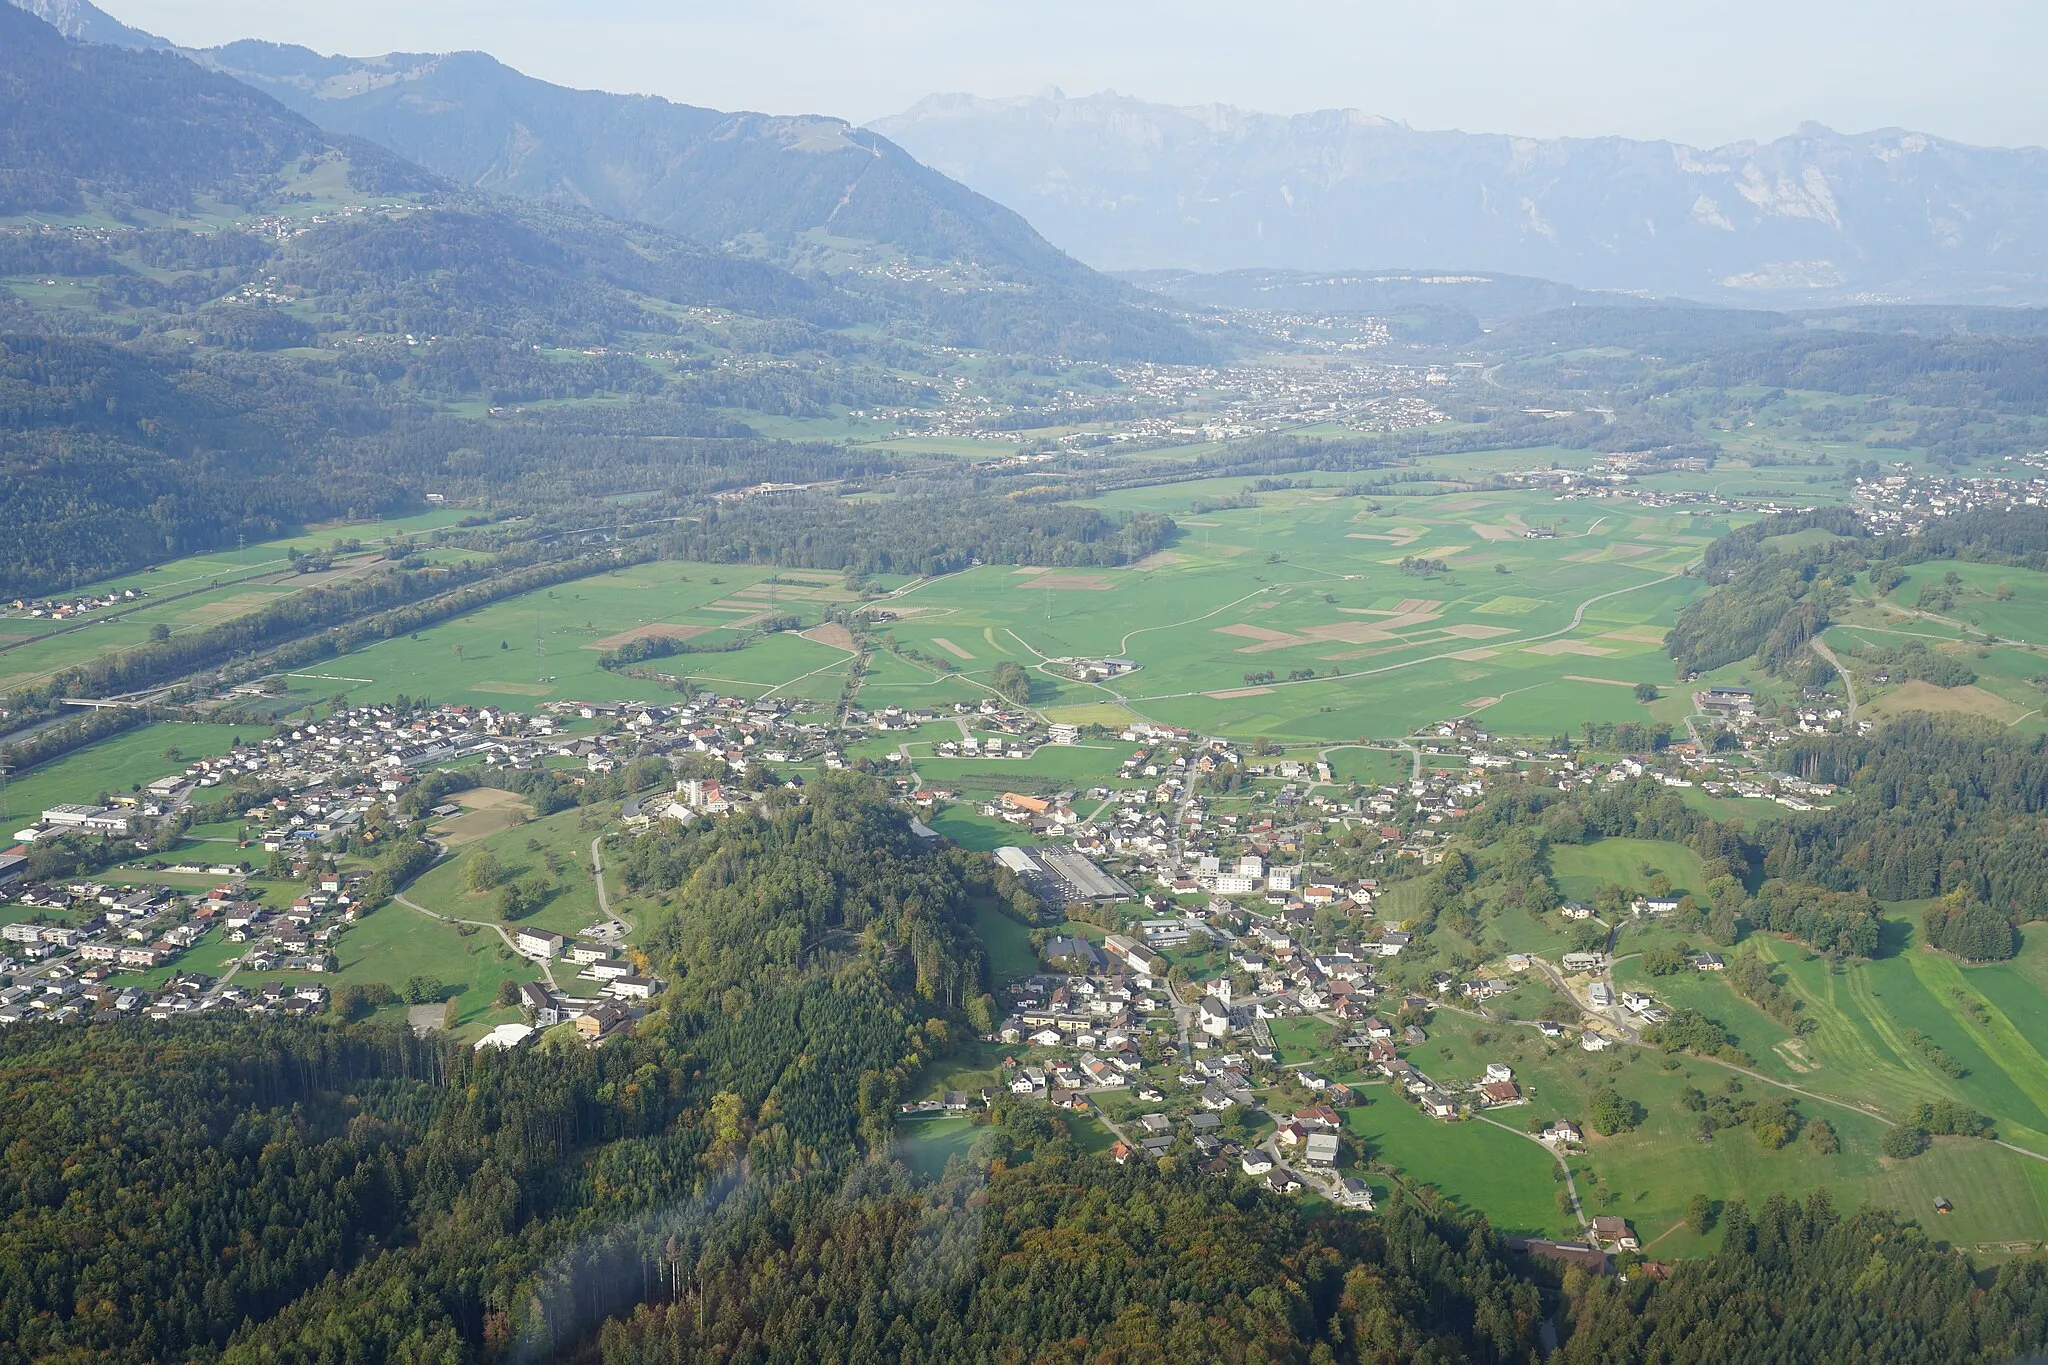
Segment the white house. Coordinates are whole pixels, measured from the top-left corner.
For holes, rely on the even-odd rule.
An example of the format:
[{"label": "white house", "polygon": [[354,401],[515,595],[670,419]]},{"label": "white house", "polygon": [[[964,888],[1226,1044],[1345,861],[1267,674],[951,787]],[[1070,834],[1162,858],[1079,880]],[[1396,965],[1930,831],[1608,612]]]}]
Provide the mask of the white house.
[{"label": "white house", "polygon": [[526,928],[514,931],[513,943],[516,950],[524,955],[537,960],[550,960],[560,955],[565,943],[563,935],[540,929]]}]

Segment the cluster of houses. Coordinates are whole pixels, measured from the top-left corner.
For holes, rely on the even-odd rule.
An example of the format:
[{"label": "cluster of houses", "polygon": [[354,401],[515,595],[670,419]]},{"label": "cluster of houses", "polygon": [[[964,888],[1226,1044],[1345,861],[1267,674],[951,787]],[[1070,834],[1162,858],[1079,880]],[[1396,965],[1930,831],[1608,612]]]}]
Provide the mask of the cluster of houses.
[{"label": "cluster of houses", "polygon": [[[157,886],[123,886],[86,882],[21,887],[11,898],[35,914],[0,927],[0,972],[14,981],[15,996],[0,1011],[0,1024],[51,1016],[52,1005],[120,977],[170,966],[212,932],[228,943],[247,944],[238,961],[247,971],[326,973],[334,968],[333,942],[355,918],[359,878],[331,872],[317,876],[289,907],[277,911],[249,897],[239,881],[229,880],[206,892],[186,895]],[[183,1013],[202,1003],[191,973],[148,991],[132,986],[119,993],[123,1010],[141,1007],[157,1017]],[[261,1003],[261,996],[244,993],[227,997],[227,1004]]]},{"label": "cluster of houses", "polygon": [[0,1026],[30,1020],[56,1023],[127,1017],[171,1019],[190,1014],[309,1017],[328,1008],[329,992],[323,983],[272,980],[252,985],[222,983],[207,974],[193,972],[177,974],[155,989],[110,983],[103,972],[93,969],[76,971],[60,964],[30,980],[21,980],[0,989]]},{"label": "cluster of houses", "polygon": [[526,1022],[500,1024],[475,1042],[475,1050],[507,1049],[519,1046],[545,1030],[567,1022],[585,1042],[597,1047],[639,1018],[643,1010],[636,1002],[652,994],[656,983],[645,982],[650,989],[644,993],[609,992],[614,998],[582,998],[538,983],[523,983],[519,989],[519,1005]]},{"label": "cluster of houses", "polygon": [[[1013,448],[981,463],[988,468],[1026,466],[1052,459],[1057,453],[1166,448],[1194,441],[1227,441],[1318,422],[1334,422],[1364,431],[1393,431],[1445,421],[1445,413],[1424,394],[1451,383],[1451,374],[1442,368],[1369,361],[1368,355],[1386,344],[1383,322],[1354,316],[1314,317],[1259,312],[1239,315],[1242,323],[1284,340],[1292,348],[1345,354],[1347,363],[1338,367],[1301,368],[1251,364],[1224,367],[1141,364],[1116,368],[1117,388],[1101,392],[1065,388],[1024,405],[990,396],[963,380],[932,406],[880,405],[851,411],[850,416],[891,425],[895,435],[948,435]],[[1018,426],[1064,428],[1056,451],[1015,451]],[[894,264],[873,271],[892,278],[923,282],[958,279],[960,271]],[[1138,413],[1130,411],[1133,397],[1143,400]]]},{"label": "cluster of houses", "polygon": [[[1180,1114],[1146,1113],[1137,1120],[1142,1136],[1117,1143],[1116,1159],[1160,1156],[1183,1137],[1193,1139],[1196,1158],[1219,1175],[1249,1174],[1295,1192],[1308,1187],[1352,1206],[1370,1207],[1371,1195],[1361,1183],[1337,1178],[1341,1111],[1357,1101],[1353,1090],[1310,1067],[1280,1068],[1266,1020],[1309,1012],[1350,1021],[1361,1068],[1384,1076],[1431,1116],[1454,1121],[1473,1108],[1493,1109],[1526,1103],[1510,1067],[1496,1062],[1469,1083],[1438,1083],[1402,1057],[1402,1050],[1427,1040],[1419,1024],[1389,1025],[1375,1010],[1424,1019],[1431,1005],[1423,996],[1387,993],[1376,980],[1376,957],[1353,948],[1308,953],[1267,923],[1239,937],[1244,953],[1257,955],[1254,993],[1245,996],[1237,985],[1245,970],[1194,987],[1200,1001],[1191,1012],[1191,1052],[1183,1052],[1165,1013],[1172,1005],[1163,988],[1167,960],[1145,933],[1172,939],[1176,923],[1164,920],[1106,936],[1099,946],[1081,937],[1050,939],[1044,954],[1065,971],[1036,975],[1009,988],[1010,1015],[991,1039],[1023,1049],[1009,1061],[1008,1093],[1066,1108],[1100,1107],[1105,1092],[1162,1105],[1177,1091]],[[1260,1095],[1285,1080],[1314,1093],[1317,1102],[1279,1121],[1267,1145],[1226,1148],[1218,1131],[1232,1110],[1264,1107]],[[994,1096],[961,1094],[905,1106],[906,1113],[987,1104]],[[1546,1141],[1577,1142],[1577,1128],[1562,1123]]]},{"label": "cluster of houses", "polygon": [[109,590],[96,596],[91,595],[68,599],[16,599],[7,604],[13,611],[33,619],[64,621],[74,619],[79,616],[144,599],[149,595],[140,589],[130,587]]},{"label": "cluster of houses", "polygon": [[[1702,760],[1687,743],[1654,757],[1624,757],[1608,765],[1504,744],[1467,721],[1449,721],[1421,747],[1431,761],[1410,782],[1337,792],[1322,762],[1254,759],[1222,740],[1202,742],[1170,728],[1141,723],[1124,734],[1141,745],[1124,763],[1119,776],[1147,785],[1108,787],[1040,795],[1010,792],[986,802],[983,811],[1107,865],[1112,876],[1129,884],[1156,887],[1142,898],[1148,910],[1163,914],[1184,911],[1193,897],[1267,911],[1301,926],[1323,907],[1370,915],[1381,890],[1377,876],[1334,878],[1301,861],[1303,830],[1368,831],[1377,841],[1361,861],[1388,870],[1405,858],[1425,867],[1439,859],[1444,842],[1497,776],[1536,772],[1565,789],[1655,776],[1674,785],[1693,785],[1682,765],[1728,762],[1718,756]],[[1251,803],[1219,808],[1203,778],[1223,770],[1256,781]],[[1398,928],[1389,927],[1374,950],[1392,956],[1405,941]],[[916,793],[924,805],[938,794]]]},{"label": "cluster of houses", "polygon": [[[1642,475],[1676,471],[1699,472],[1709,467],[1704,457],[1667,449],[1615,453],[1602,457],[1599,465],[1586,469],[1546,468],[1511,471],[1502,476],[1525,488],[1552,488],[1557,501],[1564,502],[1588,499],[1626,499],[1646,509],[1693,507],[1711,511],[1769,514],[1811,510],[1811,506],[1793,505],[1772,500],[1725,496],[1708,489],[1662,488],[1638,482]],[[1524,410],[1535,416],[1565,417],[1569,412],[1533,408]]]},{"label": "cluster of houses", "polygon": [[[607,773],[638,754],[699,754],[722,761],[731,773],[744,775],[754,762],[783,763],[815,757],[829,747],[830,727],[797,718],[786,703],[717,698],[708,694],[685,706],[567,702],[530,716],[493,707],[354,707],[233,748],[229,754],[196,760],[134,792],[114,794],[106,806],[62,805],[46,809],[36,823],[14,834],[19,844],[71,832],[124,836],[146,835],[150,822],[172,814],[215,787],[258,782],[279,792],[244,814],[265,851],[290,853],[339,843],[359,828],[370,809],[403,793],[419,771],[465,759],[520,770],[547,764],[577,782],[576,765],[589,774]],[[712,790],[689,796],[675,813],[722,813],[739,794]],[[597,733],[567,729],[572,718],[613,722]]]},{"label": "cluster of houses", "polygon": [[610,773],[637,754],[698,755],[723,762],[733,774],[744,775],[760,764],[782,764],[823,758],[829,766],[844,766],[830,725],[806,717],[790,702],[775,698],[751,699],[721,697],[708,692],[680,705],[612,702],[558,702],[544,708],[555,717],[605,722],[604,732],[566,735],[538,752],[509,753],[504,758],[518,767],[553,757],[580,758],[589,773]]},{"label": "cluster of houses", "polygon": [[[602,994],[620,1001],[643,1001],[651,998],[663,989],[660,979],[642,975],[629,960],[619,957],[613,945],[590,938],[572,940],[550,930],[528,926],[509,931],[514,949],[527,958],[544,963],[562,962],[579,968],[578,978],[597,987]],[[555,1023],[572,1016],[564,1005],[560,1017],[547,1019],[543,1023]]]},{"label": "cluster of houses", "polygon": [[1367,1046],[1366,1063],[1398,1088],[1428,1116],[1447,1121],[1461,1119],[1470,1108],[1493,1109],[1526,1103],[1510,1067],[1501,1062],[1489,1063],[1481,1077],[1468,1083],[1438,1082],[1398,1055],[1390,1040],[1376,1040]]},{"label": "cluster of houses", "polygon": [[1856,499],[1875,535],[1915,534],[1940,517],[1971,511],[2048,505],[2048,451],[2006,457],[2006,461],[2027,472],[2018,476],[2000,475],[1936,476],[1906,472],[1905,466],[1894,466],[1898,472],[1856,476]]}]

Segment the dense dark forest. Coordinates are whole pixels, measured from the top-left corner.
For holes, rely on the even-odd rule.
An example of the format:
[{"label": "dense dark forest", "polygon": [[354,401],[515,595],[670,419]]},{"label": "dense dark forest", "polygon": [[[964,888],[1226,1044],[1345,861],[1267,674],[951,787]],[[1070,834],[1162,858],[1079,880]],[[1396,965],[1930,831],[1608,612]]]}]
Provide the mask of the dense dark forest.
[{"label": "dense dark forest", "polygon": [[644,1294],[641,1271],[660,1255],[647,1216],[719,1194],[740,1176],[771,1183],[840,1167],[887,1136],[896,1088],[975,1014],[986,1017],[979,955],[964,927],[971,897],[992,889],[986,862],[915,839],[878,789],[849,777],[814,783],[805,802],[766,807],[654,850],[633,865],[675,904],[650,950],[675,987],[656,1016],[612,1045],[477,1056],[368,1026],[208,1025],[159,1033],[139,1028],[10,1031],[0,1042],[0,1143],[9,1154],[0,1200],[8,1231],[0,1255],[0,1360],[40,1359],[75,1351],[137,1361],[228,1351],[227,1359],[470,1359],[517,1337],[565,1346],[590,1327],[560,1257],[626,1258],[633,1276],[598,1290],[597,1302],[625,1308]]},{"label": "dense dark forest", "polygon": [[[2020,1355],[2048,1339],[2048,1278],[2036,1261],[2013,1262],[1980,1284],[1964,1262],[1883,1214],[1835,1215],[1824,1196],[1723,1209],[1724,1249],[1658,1279],[1563,1275],[1512,1254],[1482,1221],[1405,1199],[1374,1219],[1315,1213],[1251,1185],[1202,1175],[1180,1156],[1120,1168],[1082,1153],[1043,1110],[1000,1113],[938,1183],[919,1188],[898,1165],[853,1155],[846,1128],[828,1122],[799,1144],[804,1080],[769,1088],[724,1068],[729,1038],[670,1023],[616,1047],[477,1056],[369,1025],[222,1023],[11,1031],[1,1039],[0,1360],[297,1362],[600,1359],[610,1365],[715,1360],[1453,1362],[1532,1361],[1547,1317],[1568,1361],[1875,1360],[1954,1363]],[[814,1075],[862,1049],[856,1035],[802,1071]]]}]

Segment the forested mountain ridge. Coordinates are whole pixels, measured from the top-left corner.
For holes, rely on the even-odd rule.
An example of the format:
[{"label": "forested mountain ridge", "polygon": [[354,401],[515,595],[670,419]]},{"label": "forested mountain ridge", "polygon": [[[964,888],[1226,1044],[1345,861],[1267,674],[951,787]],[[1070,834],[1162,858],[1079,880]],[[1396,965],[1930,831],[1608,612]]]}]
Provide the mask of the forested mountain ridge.
[{"label": "forested mountain ridge", "polygon": [[85,0],[13,0],[16,5],[57,28],[65,37],[78,41],[141,48],[169,48],[173,46],[168,40],[122,23]]},{"label": "forested mountain ridge", "polygon": [[2024,302],[2048,299],[2048,151],[1977,147],[1897,129],[1845,135],[1813,124],[1777,141],[1704,148],[1616,137],[1548,139],[1421,129],[1343,108],[1281,117],[1223,106],[1173,107],[1109,93],[1072,98],[1054,94],[1005,99],[940,94],[871,125],[939,169],[1031,218],[1052,241],[1100,268],[1359,270],[1426,263],[1540,276],[1587,288],[1620,288],[1716,299],[1808,305],[1866,297]]},{"label": "forested mountain ridge", "polygon": [[396,194],[427,189],[433,180],[386,151],[329,135],[246,86],[163,54],[72,41],[24,10],[0,5],[0,218],[26,212],[77,213],[91,197],[114,211],[190,212],[201,195],[251,208],[285,191],[287,180],[311,174],[321,162],[340,162],[349,185],[364,193]]},{"label": "forested mountain ridge", "polygon": [[[646,223],[703,245],[848,280],[944,332],[948,343],[1181,360],[1206,359],[1210,349],[1173,322],[1142,293],[1093,271],[1051,245],[1020,216],[923,165],[885,138],[831,117],[728,113],[647,97],[568,89],[526,76],[482,53],[396,54],[361,59],[323,56],[303,48],[249,41],[206,50],[179,50],[195,63],[267,93],[347,146],[360,137],[471,188]],[[138,46],[147,38],[78,0],[50,14],[93,41]]]},{"label": "forested mountain ridge", "polygon": [[890,1126],[892,1093],[958,1027],[982,968],[964,928],[971,897],[990,890],[988,861],[914,838],[879,789],[850,776],[816,782],[802,803],[775,801],[662,849],[652,885],[668,893],[726,884],[717,923],[757,951],[725,961],[690,950],[692,907],[678,904],[651,952],[677,987],[635,1032],[596,1052],[575,1043],[486,1058],[375,1029],[287,1025],[179,1030],[175,1043],[151,1030],[10,1031],[0,1038],[0,1141],[10,1153],[0,1192],[0,1363],[78,1352],[126,1362],[214,1355],[231,1360],[413,1359],[449,1362],[501,1355],[516,1339],[527,1358],[573,1347],[608,1312],[629,1308],[649,1290],[642,1263],[673,1233],[703,1232],[702,1213],[746,1177],[770,1186],[843,1165]]},{"label": "forested mountain ridge", "polygon": [[[681,500],[764,479],[861,477],[902,463],[896,458],[754,440],[748,417],[935,403],[937,374],[959,347],[1081,358],[1205,355],[1208,347],[1163,309],[1055,287],[958,287],[913,279],[802,273],[574,205],[524,201],[454,186],[367,142],[327,133],[246,86],[171,53],[71,42],[23,9],[0,5],[0,97],[22,117],[0,121],[0,191],[23,216],[0,227],[0,586],[18,596],[314,520],[414,508],[428,489],[464,498],[539,495],[556,514],[613,494]],[[918,533],[921,560],[979,557],[989,537],[939,544]],[[1000,518],[1015,543],[1044,542],[1043,508]],[[862,555],[837,531],[809,551],[851,563]],[[525,412],[522,405],[593,402],[587,412]],[[749,555],[749,548],[711,535],[707,553]]]},{"label": "forested mountain ridge", "polygon": [[482,53],[396,54],[364,59],[325,57],[302,48],[245,41],[185,55],[264,90],[333,133],[372,139],[459,183],[526,200],[588,208],[617,219],[648,223],[699,243],[828,276],[914,309],[963,344],[1184,360],[1204,358],[1207,350],[1128,286],[1098,274],[1046,242],[1023,218],[916,161],[884,137],[830,117],[727,113],[648,97],[568,89],[529,77]]},{"label": "forested mountain ridge", "polygon": [[395,54],[360,59],[321,56],[303,48],[242,41],[190,54],[199,62],[256,86],[330,131],[367,137],[464,184],[521,197],[582,204],[614,217],[645,221],[712,245],[752,238],[773,255],[803,257],[803,234],[875,244],[921,260],[983,267],[1008,277],[1092,286],[1092,273],[1042,240],[1022,218],[919,164],[887,139],[829,117],[729,113],[660,99],[564,88],[526,76],[483,53]]},{"label": "forested mountain ridge", "polygon": [[[369,199],[462,205],[481,217],[572,228],[580,240],[562,245],[569,259],[587,252],[607,233],[638,234],[632,248],[645,257],[727,258],[736,274],[752,255],[760,279],[770,260],[813,266],[794,235],[815,230],[828,258],[855,246],[862,268],[836,270],[821,289],[858,295],[863,302],[838,313],[894,320],[898,327],[946,345],[1169,360],[1205,359],[1213,349],[1140,291],[1100,276],[1050,247],[1019,218],[924,168],[884,141],[831,120],[785,120],[682,109],[666,133],[687,156],[673,165],[657,150],[675,212],[643,211],[603,193],[558,192],[564,179],[551,171],[531,183],[495,183],[458,150],[478,137],[515,135],[507,128],[420,138],[423,150],[452,155],[455,178],[508,193],[467,193],[351,130],[325,131],[244,83],[168,52],[71,41],[21,8],[0,8],[0,219],[28,212],[96,212],[117,221],[178,221],[200,211],[234,215],[368,207]],[[572,116],[587,103],[621,100],[534,83],[480,56],[452,63],[457,73],[486,64],[488,80],[568,100],[558,144],[592,155],[610,143]],[[628,184],[634,176],[615,167],[591,172],[593,183]],[[454,97],[435,108],[468,108]],[[287,50],[255,46],[274,59]]]},{"label": "forested mountain ridge", "polygon": [[[967,1360],[1226,1360],[1365,1365],[1414,1360],[1495,1365],[1536,1359],[1546,1317],[1560,1330],[1563,1361],[1687,1365],[1778,1358],[1959,1363],[2014,1357],[2048,1337],[2048,1278],[2037,1259],[2013,1260],[1979,1285],[1967,1262],[1881,1212],[1837,1215],[1824,1194],[1726,1206],[1719,1254],[1623,1283],[1515,1259],[1487,1223],[1421,1199],[1365,1219],[1309,1213],[1299,1202],[1201,1174],[1182,1156],[1117,1168],[1081,1151],[1044,1110],[1001,1112],[939,1183],[921,1188],[884,1156],[847,1163],[843,1131],[830,1125],[812,1156],[790,1141],[828,1069],[796,1057],[776,1084],[726,1072],[686,1026],[585,1047],[478,1054],[363,1025],[188,1021],[9,1032],[1,1038],[0,1365],[78,1355],[119,1363],[210,1358],[234,1365],[398,1359],[432,1365],[574,1357],[616,1365],[869,1358],[909,1365]],[[753,1001],[740,1014],[761,1057],[780,1051],[788,1035],[771,1006]],[[819,1060],[906,1034],[843,1029]],[[852,981],[820,998],[860,999]]]}]

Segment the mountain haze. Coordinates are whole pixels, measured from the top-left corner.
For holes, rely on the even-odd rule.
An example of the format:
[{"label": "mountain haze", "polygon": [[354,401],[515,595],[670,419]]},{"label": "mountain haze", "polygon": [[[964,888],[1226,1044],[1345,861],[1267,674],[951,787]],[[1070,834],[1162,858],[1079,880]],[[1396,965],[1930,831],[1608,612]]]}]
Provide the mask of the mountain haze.
[{"label": "mountain haze", "polygon": [[390,193],[420,188],[432,179],[381,149],[331,135],[239,82],[203,70],[168,53],[75,42],[23,9],[0,6],[0,214],[76,212],[91,199],[108,206],[116,218],[138,209],[160,212],[190,211],[201,196],[245,207],[282,192],[288,181],[317,173],[324,163],[345,169],[345,183],[360,191]]},{"label": "mountain haze", "polygon": [[[300,138],[314,125],[336,146],[385,149],[469,189],[642,223],[727,253],[853,283],[897,315],[915,314],[922,334],[949,344],[1009,350],[1045,350],[1087,358],[1207,359],[1213,348],[1166,313],[1153,296],[1093,271],[1047,242],[1022,217],[923,165],[884,137],[828,117],[728,113],[650,97],[573,90],[530,78],[481,52],[344,57],[248,40],[206,50],[181,49],[116,21],[84,0],[13,0],[18,10],[41,13],[85,40],[79,51],[165,48],[242,91],[260,91],[301,116]],[[24,144],[56,135],[65,101],[57,99],[27,114],[54,126]],[[0,191],[20,208],[47,204],[0,172]],[[42,159],[31,144],[20,159]]]},{"label": "mountain haze", "polygon": [[1580,286],[1784,305],[1896,300],[2026,302],[2048,299],[2048,151],[1974,147],[1897,129],[1848,136],[1812,124],[1774,142],[1707,149],[1623,138],[1545,139],[1418,129],[1348,109],[1279,117],[1222,106],[1172,107],[1107,93],[1072,99],[1054,93],[1006,100],[941,94],[871,126],[928,163],[1024,214],[1055,243],[1099,268],[1227,270],[1255,267],[1319,271],[1424,265],[1540,276]]},{"label": "mountain haze", "polygon": [[324,57],[305,48],[243,42],[183,55],[272,95],[330,132],[373,141],[472,188],[653,225],[701,244],[807,272],[851,280],[891,298],[896,311],[914,307],[944,339],[967,346],[1181,360],[1205,358],[1209,351],[1142,293],[1087,267],[1048,243],[1022,217],[918,162],[887,139],[834,118],[721,112],[650,97],[568,89],[526,76],[482,53],[394,54],[374,58]]},{"label": "mountain haze", "polygon": [[360,135],[463,184],[522,197],[580,204],[615,217],[644,221],[710,244],[730,243],[792,260],[829,254],[834,243],[878,246],[920,261],[967,263],[1010,277],[1089,284],[1091,273],[1043,240],[1021,217],[920,164],[887,139],[834,118],[723,112],[650,97],[568,89],[523,75],[483,53],[393,54],[370,58],[325,57],[303,48],[244,41],[189,55],[253,85],[331,131]]},{"label": "mountain haze", "polygon": [[168,48],[173,46],[168,40],[122,23],[85,0],[12,0],[15,5],[52,25],[64,36],[76,41],[142,48]]}]

